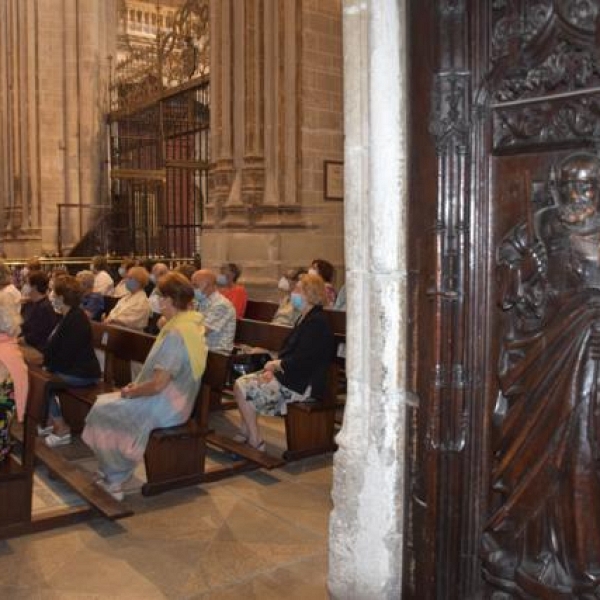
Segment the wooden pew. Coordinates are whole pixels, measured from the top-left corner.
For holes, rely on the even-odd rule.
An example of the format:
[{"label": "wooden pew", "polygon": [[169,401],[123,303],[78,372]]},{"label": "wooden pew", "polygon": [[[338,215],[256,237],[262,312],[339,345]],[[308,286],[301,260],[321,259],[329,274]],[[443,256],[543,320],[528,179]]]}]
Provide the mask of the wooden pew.
[{"label": "wooden pew", "polygon": [[[39,367],[31,366],[29,370],[29,391],[24,426],[14,425],[11,429],[11,436],[21,442],[22,453],[18,462],[12,453],[0,466],[0,539],[49,529],[76,522],[93,515],[96,510],[110,519],[118,519],[134,514],[127,506],[117,502],[107,493],[94,485],[90,476],[83,473],[70,464],[57,453],[46,447],[41,439],[36,437],[37,425],[43,421],[45,414],[45,400],[49,387],[57,386],[57,380]],[[32,513],[32,502],[34,467],[36,459],[47,465],[50,471],[66,483],[87,501],[90,505],[62,508],[37,517]]]},{"label": "wooden pew", "polygon": [[[321,400],[313,400],[306,402],[288,404],[285,418],[287,449],[283,457],[290,461],[335,450],[334,434],[339,374],[339,363],[334,359],[329,370],[326,396]],[[278,353],[291,330],[291,328],[253,320],[243,319],[237,321],[236,343],[261,347]],[[336,347],[346,339],[341,333],[335,334]],[[338,314],[332,317],[340,319]]]},{"label": "wooden pew", "polygon": [[246,306],[246,309],[244,315],[244,319],[247,319],[260,321],[271,322],[279,307],[278,303],[266,301],[252,300],[248,299]]},{"label": "wooden pew", "polygon": [[109,296],[105,295],[103,296],[104,304],[104,312],[107,316],[110,312],[116,305],[120,299],[113,296]]},{"label": "wooden pew", "polygon": [[208,433],[208,416],[212,395],[220,395],[227,377],[230,357],[209,351],[205,370],[192,414],[186,423],[175,427],[155,429],[151,434],[144,458],[147,478],[147,482],[142,488],[142,495],[153,495],[161,492],[202,482],[205,478],[206,437]]},{"label": "wooden pew", "polygon": [[[142,489],[143,495],[154,495],[165,491],[206,481],[214,481],[240,471],[262,467],[270,469],[284,464],[282,460],[254,450],[242,444],[230,443],[219,436],[208,432],[208,416],[211,403],[221,396],[229,370],[230,356],[209,352],[201,386],[190,419],[184,424],[174,427],[157,429],[152,432],[145,455],[147,482]],[[59,394],[65,418],[73,428],[73,415],[79,417],[81,427],[98,394],[123,386],[130,381],[129,374],[131,360],[143,363],[155,339],[152,335],[111,325],[93,324],[94,344],[106,352],[106,363],[103,382],[96,387],[60,389]],[[207,472],[205,468],[206,440],[209,436],[212,445],[240,455],[244,460],[235,461],[233,466],[213,469]]]},{"label": "wooden pew", "polygon": [[112,325],[92,322],[93,343],[95,349],[102,350],[105,354],[105,363],[102,381],[96,385],[84,387],[66,387],[58,392],[64,417],[74,433],[80,432],[83,428],[85,418],[98,395],[112,391],[117,387],[122,387],[131,381],[131,362],[144,362],[155,340],[154,337],[140,332]]}]

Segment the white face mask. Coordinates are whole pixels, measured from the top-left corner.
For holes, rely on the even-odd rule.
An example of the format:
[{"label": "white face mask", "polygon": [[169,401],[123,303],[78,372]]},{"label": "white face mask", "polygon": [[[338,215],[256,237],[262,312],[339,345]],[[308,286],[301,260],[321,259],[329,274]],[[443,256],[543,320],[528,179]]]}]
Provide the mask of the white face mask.
[{"label": "white face mask", "polygon": [[278,284],[278,289],[287,292],[290,290],[290,286],[289,281],[287,278],[282,276],[279,281]]},{"label": "white face mask", "polygon": [[312,267],[308,269],[308,274],[313,275],[318,275],[318,270]]},{"label": "white face mask", "polygon": [[118,270],[119,275],[123,278],[125,277],[127,271],[126,270],[124,267],[120,267]]}]

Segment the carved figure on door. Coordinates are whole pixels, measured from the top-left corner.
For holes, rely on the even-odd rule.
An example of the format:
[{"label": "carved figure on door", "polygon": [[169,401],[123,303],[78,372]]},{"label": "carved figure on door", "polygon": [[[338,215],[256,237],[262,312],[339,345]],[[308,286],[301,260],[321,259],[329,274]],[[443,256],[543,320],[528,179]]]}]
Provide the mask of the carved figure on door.
[{"label": "carved figure on door", "polygon": [[493,445],[495,464],[492,476],[495,503],[482,540],[482,557],[486,580],[519,598],[585,599],[600,598],[600,164],[597,155],[578,152],[565,158],[557,168],[558,181],[549,205],[531,212],[526,222],[516,225],[505,237],[497,251],[499,303],[503,316],[499,378],[500,390],[494,416]]}]

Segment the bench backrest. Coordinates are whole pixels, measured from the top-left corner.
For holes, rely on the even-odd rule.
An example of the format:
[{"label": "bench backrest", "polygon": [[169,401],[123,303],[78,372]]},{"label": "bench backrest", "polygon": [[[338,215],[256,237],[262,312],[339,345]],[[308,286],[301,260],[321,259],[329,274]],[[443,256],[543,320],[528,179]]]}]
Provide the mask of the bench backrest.
[{"label": "bench backrest", "polygon": [[256,347],[259,347],[274,351],[279,351],[283,345],[283,343],[290,334],[292,328],[279,325],[275,325],[267,322],[248,319],[238,319],[236,329],[235,340],[237,344],[244,344]]},{"label": "bench backrest", "polygon": [[344,311],[329,309],[325,309],[324,313],[328,320],[333,333],[337,335],[346,336],[346,312]]},{"label": "bench backrest", "polygon": [[131,362],[143,363],[147,356],[155,340],[155,337],[141,332],[109,324],[91,322],[94,348],[105,351],[104,381],[117,386],[123,386],[131,381]]},{"label": "bench backrest", "polygon": [[279,307],[278,303],[266,301],[252,300],[248,299],[246,306],[246,309],[244,314],[244,318],[258,321],[271,322]]}]

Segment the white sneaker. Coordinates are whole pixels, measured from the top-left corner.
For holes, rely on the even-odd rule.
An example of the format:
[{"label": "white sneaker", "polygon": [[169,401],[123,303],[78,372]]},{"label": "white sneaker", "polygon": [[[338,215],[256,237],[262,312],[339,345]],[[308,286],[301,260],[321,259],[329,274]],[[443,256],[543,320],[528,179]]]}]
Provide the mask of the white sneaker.
[{"label": "white sneaker", "polygon": [[44,440],[46,445],[52,448],[70,444],[72,440],[70,431],[66,433],[61,435],[50,433]]},{"label": "white sneaker", "polygon": [[53,426],[51,425],[44,427],[43,427],[39,425],[37,427],[37,436],[40,437],[45,437],[53,433]]},{"label": "white sneaker", "polygon": [[120,502],[124,500],[125,495],[122,489],[121,484],[113,483],[109,483],[106,481],[101,479],[96,481],[95,484],[109,494],[116,500]]}]

